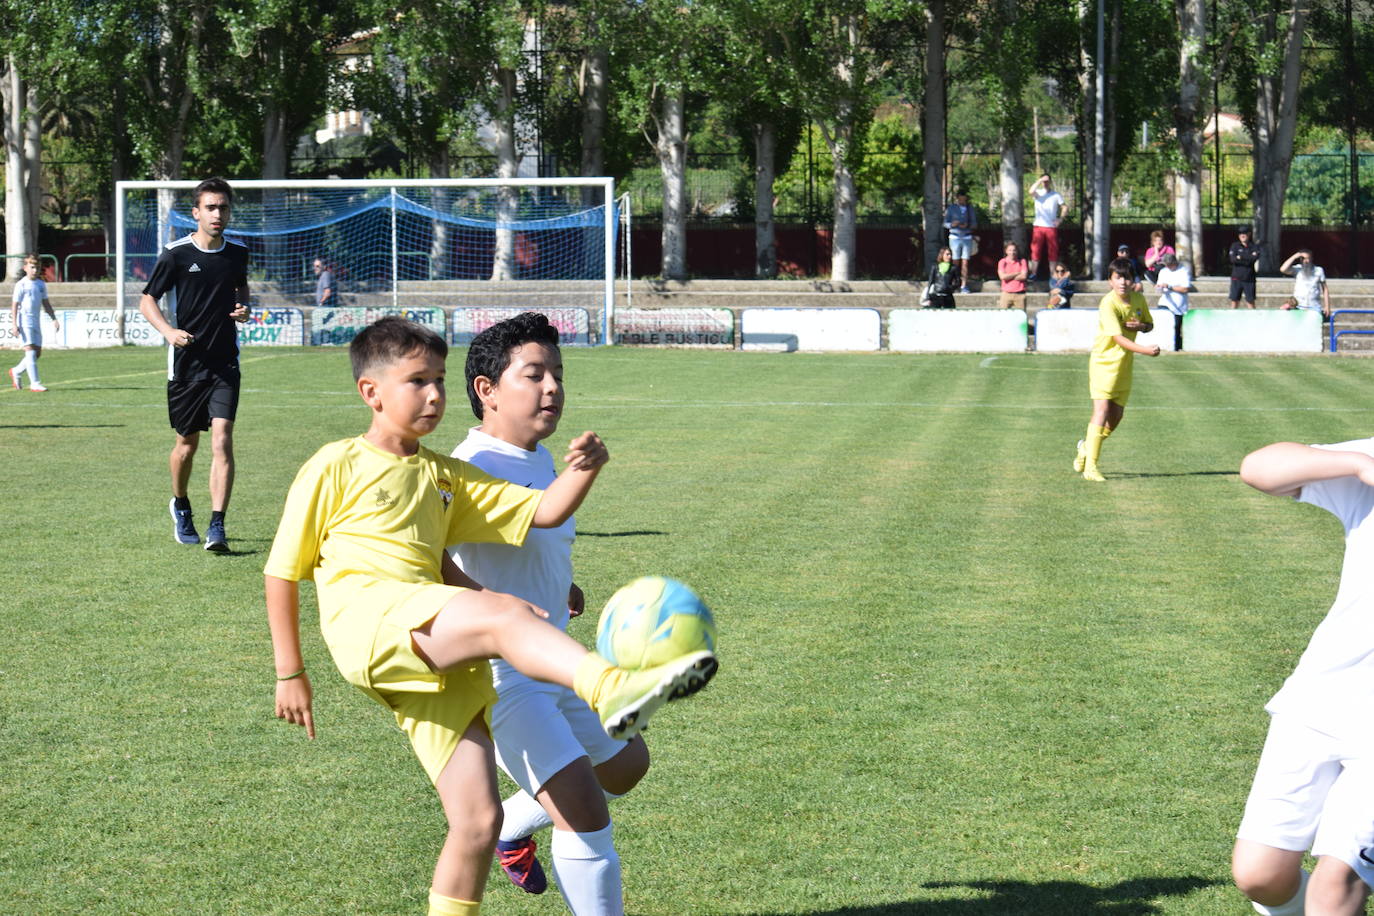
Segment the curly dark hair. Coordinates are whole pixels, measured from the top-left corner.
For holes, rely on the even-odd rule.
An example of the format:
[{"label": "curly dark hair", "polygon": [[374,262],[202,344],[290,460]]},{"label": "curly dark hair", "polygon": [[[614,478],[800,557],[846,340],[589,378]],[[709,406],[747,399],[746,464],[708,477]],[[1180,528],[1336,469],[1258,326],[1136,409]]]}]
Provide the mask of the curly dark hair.
[{"label": "curly dark hair", "polygon": [[474,413],[478,420],[483,419],[484,409],[474,387],[475,379],[482,376],[496,382],[510,364],[511,351],[527,343],[537,343],[557,349],[560,343],[559,331],[549,321],[546,315],[536,312],[528,311],[493,325],[475,336],[470,343],[465,365],[466,390]]},{"label": "curly dark hair", "polygon": [[427,327],[399,316],[385,316],[361,331],[350,343],[350,359],[355,381],[370,372],[417,352],[429,352],[446,360],[448,348],[442,337]]}]

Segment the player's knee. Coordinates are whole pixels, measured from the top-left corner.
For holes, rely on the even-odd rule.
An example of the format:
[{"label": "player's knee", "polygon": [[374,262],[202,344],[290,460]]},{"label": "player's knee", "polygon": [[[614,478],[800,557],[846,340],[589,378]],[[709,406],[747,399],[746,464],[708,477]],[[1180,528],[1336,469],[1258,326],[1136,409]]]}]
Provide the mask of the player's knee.
[{"label": "player's knee", "polygon": [[1264,902],[1282,903],[1291,898],[1298,884],[1297,877],[1246,857],[1239,855],[1232,859],[1232,877],[1237,888],[1249,899]]},{"label": "player's knee", "polygon": [[650,757],[647,746],[642,737],[636,736],[614,757],[597,767],[597,777],[604,790],[616,796],[623,795],[631,791],[648,772],[650,765]]},{"label": "player's knee", "polygon": [[448,843],[470,853],[493,849],[499,837],[503,819],[503,812],[499,803],[489,803],[484,799],[469,806],[462,817],[450,820],[448,827]]}]

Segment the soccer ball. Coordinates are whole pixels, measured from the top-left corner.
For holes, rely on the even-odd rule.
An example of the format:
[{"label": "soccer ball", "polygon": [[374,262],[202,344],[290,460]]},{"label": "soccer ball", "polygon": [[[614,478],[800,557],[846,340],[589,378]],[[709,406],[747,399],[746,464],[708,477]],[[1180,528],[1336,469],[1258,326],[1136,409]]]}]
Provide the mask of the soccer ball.
[{"label": "soccer ball", "polygon": [[711,612],[692,590],[678,581],[656,576],[638,578],[624,586],[609,599],[600,616],[596,647],[599,654],[613,665],[629,669],[645,668],[663,664],[688,653],[705,650],[715,652],[716,626]]}]

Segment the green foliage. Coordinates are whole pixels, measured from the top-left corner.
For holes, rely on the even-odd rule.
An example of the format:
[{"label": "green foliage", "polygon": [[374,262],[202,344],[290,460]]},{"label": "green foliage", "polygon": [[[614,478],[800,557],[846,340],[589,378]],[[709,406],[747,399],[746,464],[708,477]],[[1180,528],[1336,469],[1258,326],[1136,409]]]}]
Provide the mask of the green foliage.
[{"label": "green foliage", "polygon": [[[1370,360],[1173,355],[1138,363],[1128,419],[1104,447],[1105,486],[1087,485],[1067,468],[1089,412],[1085,356],[834,355],[570,348],[563,353],[570,395],[560,438],[590,427],[607,438],[614,458],[578,514],[577,573],[593,610],[633,575],[668,574],[691,584],[712,607],[720,627],[722,674],[699,697],[661,712],[648,736],[654,766],[637,790],[611,804],[632,914],[947,914],[1231,916],[1246,909],[1228,874],[1228,851],[1265,734],[1263,707],[1328,607],[1340,572],[1341,526],[1325,512],[1251,491],[1235,478],[1241,455],[1273,439],[1331,443],[1364,435],[1370,414],[1350,397],[1374,383]],[[337,676],[319,634],[312,587],[302,589],[305,654],[316,690],[317,741],[272,717],[272,666],[260,574],[292,475],[319,444],[359,433],[367,424],[342,349],[245,350],[228,557],[173,544],[168,530],[164,354],[142,349],[44,350],[45,397],[7,392],[1,499],[10,518],[35,520],[6,542],[7,597],[0,615],[6,686],[0,757],[16,776],[0,783],[0,819],[10,827],[0,858],[0,900],[31,916],[412,914],[421,912],[445,824],[432,790],[387,712]],[[522,895],[494,871],[484,909],[514,916],[549,915],[557,899]],[[429,445],[447,452],[471,421],[455,400]],[[190,495],[204,521],[207,463],[197,462]],[[919,873],[896,882],[874,855]],[[596,610],[570,629],[588,641]]]}]

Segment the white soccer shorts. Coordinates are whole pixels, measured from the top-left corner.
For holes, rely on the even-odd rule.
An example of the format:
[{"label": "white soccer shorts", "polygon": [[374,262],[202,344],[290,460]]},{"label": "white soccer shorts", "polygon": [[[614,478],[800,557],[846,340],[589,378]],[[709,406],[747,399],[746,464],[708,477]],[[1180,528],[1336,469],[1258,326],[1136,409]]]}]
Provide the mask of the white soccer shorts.
[{"label": "white soccer shorts", "polygon": [[40,322],[37,318],[29,319],[22,316],[16,329],[24,347],[37,347],[41,348],[43,339]]},{"label": "white soccer shorts", "polygon": [[1359,754],[1347,743],[1293,721],[1291,716],[1273,716],[1237,837],[1281,849],[1297,851],[1310,850],[1313,856],[1331,856],[1347,864],[1374,887],[1374,759],[1367,750]]},{"label": "white soccer shorts", "polygon": [[610,738],[603,729],[598,715],[570,689],[535,681],[509,672],[502,672],[497,688],[499,699],[492,711],[492,732],[498,765],[523,789],[534,797],[545,782],[578,758],[586,755],[594,766],[611,759],[626,746],[627,742]]}]

